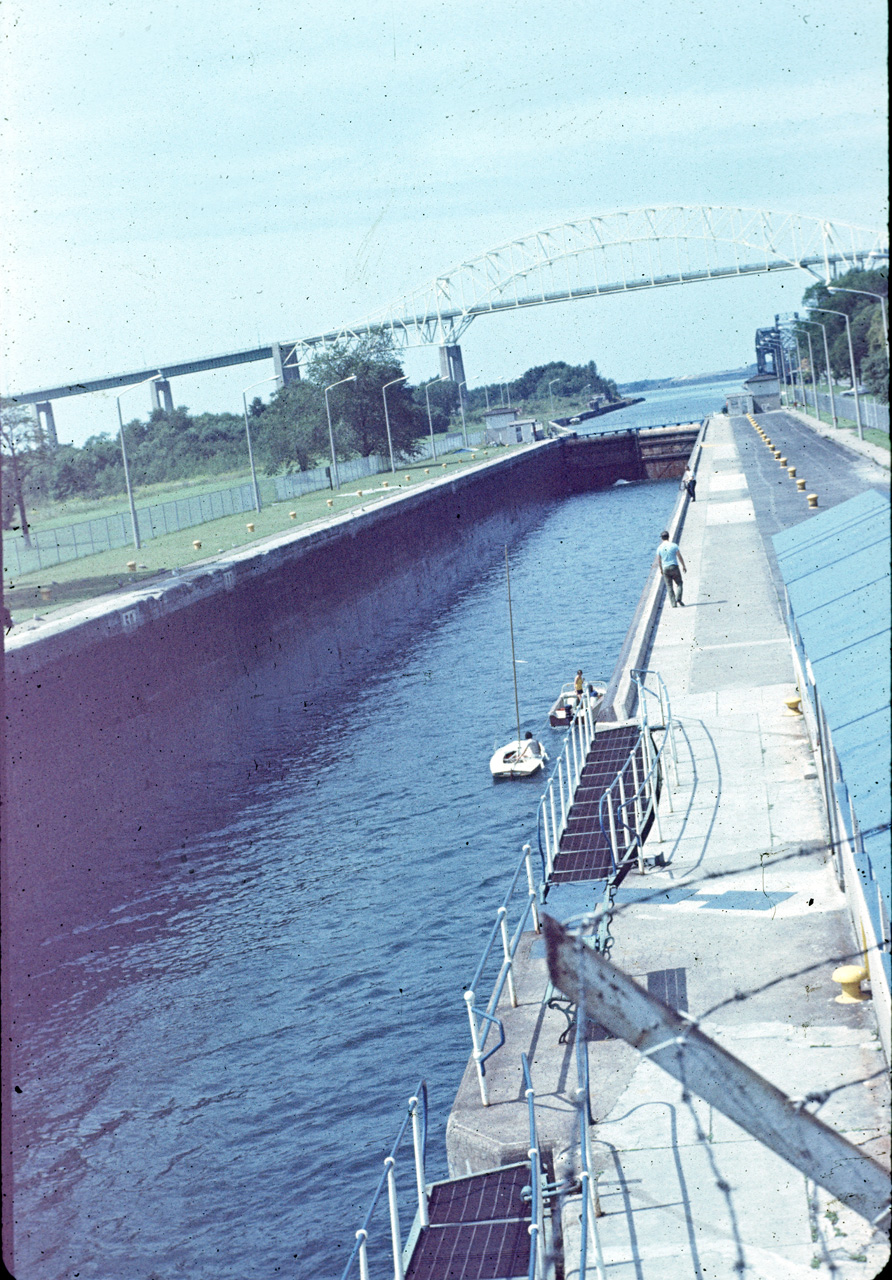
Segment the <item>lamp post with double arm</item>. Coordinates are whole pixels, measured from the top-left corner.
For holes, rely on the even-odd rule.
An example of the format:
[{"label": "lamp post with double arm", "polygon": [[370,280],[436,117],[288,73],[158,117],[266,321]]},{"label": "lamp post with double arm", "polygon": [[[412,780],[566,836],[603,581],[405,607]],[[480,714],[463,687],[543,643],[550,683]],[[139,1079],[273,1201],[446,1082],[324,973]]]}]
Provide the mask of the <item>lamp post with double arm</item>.
[{"label": "lamp post with double arm", "polygon": [[841,316],[845,320],[850,359],[850,367],[855,404],[856,422],[859,439],[863,439],[863,430],[858,392],[856,371],[849,319],[847,313],[827,308],[814,307],[810,310]]},{"label": "lamp post with double arm", "polygon": [[828,389],[830,400],[832,425],[835,427],[838,425],[836,413],[829,356],[829,347],[826,330],[826,326],[820,322],[809,319],[805,319],[800,323],[815,325],[822,329],[823,340],[825,359],[825,365],[828,381]]},{"label": "lamp post with double arm", "polygon": [[382,387],[382,395],[384,403],[385,420],[388,444],[391,468],[391,472],[395,475],[395,464],[389,416],[386,393],[387,388],[407,380],[409,375],[404,375],[399,378],[393,380],[389,382]]},{"label": "lamp post with double arm", "polygon": [[278,375],[273,375],[248,387],[242,391],[245,426],[255,508],[259,513],[261,509],[261,501],[256,473],[246,396],[248,391],[272,381],[278,381]]}]

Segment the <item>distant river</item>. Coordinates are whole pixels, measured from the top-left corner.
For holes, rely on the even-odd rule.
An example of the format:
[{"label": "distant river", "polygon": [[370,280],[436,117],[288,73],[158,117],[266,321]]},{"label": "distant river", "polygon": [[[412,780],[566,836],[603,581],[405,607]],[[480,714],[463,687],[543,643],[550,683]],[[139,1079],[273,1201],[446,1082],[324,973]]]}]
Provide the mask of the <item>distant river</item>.
[{"label": "distant river", "polygon": [[[306,723],[299,703],[283,706],[271,761],[247,762],[252,779],[225,797],[208,788],[202,812],[189,792],[189,830],[199,817],[203,834],[183,839],[187,814],[174,808],[159,814],[149,848],[72,849],[72,863],[87,868],[69,886],[78,926],[32,920],[32,971],[16,977],[35,1016],[16,1030],[17,1280],[262,1280],[338,1276],[412,1089],[422,1074],[429,1081],[433,1122],[429,1176],[444,1176],[444,1124],[470,1049],[462,988],[470,978],[508,876],[532,830],[539,785],[491,783],[487,765],[495,743],[513,735],[514,712],[504,573],[497,547],[491,562],[439,617],[352,688],[340,690],[326,723]],[[584,495],[544,508],[538,525],[510,551],[522,718],[555,751],[563,740],[546,726],[549,703],[580,666],[589,677],[610,674],[678,485],[668,481]],[[661,394],[666,419],[696,416]]]}]

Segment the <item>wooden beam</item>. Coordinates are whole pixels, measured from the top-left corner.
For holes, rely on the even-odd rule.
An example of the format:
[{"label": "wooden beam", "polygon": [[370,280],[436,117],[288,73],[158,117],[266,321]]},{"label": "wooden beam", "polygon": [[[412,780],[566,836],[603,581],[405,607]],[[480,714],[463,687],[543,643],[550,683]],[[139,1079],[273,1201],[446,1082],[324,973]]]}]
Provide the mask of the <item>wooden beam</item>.
[{"label": "wooden beam", "polygon": [[580,1010],[578,1025],[584,1025],[584,1016],[626,1041],[810,1179],[879,1228],[889,1229],[890,1172],[707,1036],[693,1022],[648,994],[631,978],[547,915],[542,914],[551,982],[575,1002]]}]

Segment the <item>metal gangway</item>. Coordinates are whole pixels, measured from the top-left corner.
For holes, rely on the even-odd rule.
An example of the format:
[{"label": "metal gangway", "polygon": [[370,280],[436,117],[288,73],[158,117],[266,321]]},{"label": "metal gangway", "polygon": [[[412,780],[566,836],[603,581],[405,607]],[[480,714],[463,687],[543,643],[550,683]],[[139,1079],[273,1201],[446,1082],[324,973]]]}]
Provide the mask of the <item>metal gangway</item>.
[{"label": "metal gangway", "polygon": [[[549,1280],[554,1272],[549,1270],[552,1250],[548,1199],[559,1189],[546,1182],[540,1155],[534,1093],[528,1060],[524,1053],[521,1060],[529,1123],[529,1144],[527,1160],[467,1176],[427,1183],[425,1177],[427,1114],[427,1091],[423,1080],[409,1101],[407,1112],[388,1156],[384,1159],[384,1169],[342,1275],[346,1280],[461,1280],[477,1280],[482,1276],[496,1276],[503,1280]],[[397,1169],[403,1145],[411,1125],[413,1156],[413,1199],[417,1205],[412,1225],[404,1240],[400,1222],[400,1198],[406,1187],[398,1185]]]}]

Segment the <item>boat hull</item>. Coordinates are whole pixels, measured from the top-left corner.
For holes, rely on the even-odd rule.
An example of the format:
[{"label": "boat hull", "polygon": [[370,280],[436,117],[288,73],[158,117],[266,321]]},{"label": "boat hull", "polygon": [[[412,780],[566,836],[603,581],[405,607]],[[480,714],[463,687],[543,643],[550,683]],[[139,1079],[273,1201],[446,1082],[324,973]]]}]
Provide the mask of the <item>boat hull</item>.
[{"label": "boat hull", "polygon": [[490,771],[494,779],[517,779],[534,776],[543,769],[548,758],[540,744],[536,744],[539,748],[539,754],[534,754],[530,748],[533,744],[531,740],[513,740],[498,749],[490,759]]}]

